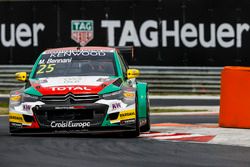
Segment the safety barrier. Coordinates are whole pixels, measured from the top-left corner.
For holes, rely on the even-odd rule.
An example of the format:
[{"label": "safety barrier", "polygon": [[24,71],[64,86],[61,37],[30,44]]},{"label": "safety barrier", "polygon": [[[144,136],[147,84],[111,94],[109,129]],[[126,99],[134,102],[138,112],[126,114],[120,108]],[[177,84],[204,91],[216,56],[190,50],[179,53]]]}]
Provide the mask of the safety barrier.
[{"label": "safety barrier", "polygon": [[[139,69],[141,74],[138,78],[139,81],[147,82],[148,84],[150,93],[156,93],[177,94],[181,93],[186,94],[190,93],[207,94],[220,94],[220,73],[222,69],[221,67],[169,67],[147,66],[132,66],[129,68],[135,68]],[[23,71],[30,72],[32,65],[0,65],[0,91],[6,91],[22,87],[24,83],[21,83],[15,80],[14,75],[16,72]]]},{"label": "safety barrier", "polygon": [[219,123],[220,127],[241,128],[250,128],[250,97],[249,99],[250,89],[249,85],[250,81],[250,68],[248,67],[225,67],[222,72],[222,82],[220,102],[220,108]]},{"label": "safety barrier", "polygon": [[138,80],[147,82],[149,86],[150,93],[184,93],[184,94],[188,93],[211,94],[220,94],[220,73],[223,67],[162,67],[140,66],[130,67],[133,68],[137,68],[141,70],[141,74],[138,78]]}]

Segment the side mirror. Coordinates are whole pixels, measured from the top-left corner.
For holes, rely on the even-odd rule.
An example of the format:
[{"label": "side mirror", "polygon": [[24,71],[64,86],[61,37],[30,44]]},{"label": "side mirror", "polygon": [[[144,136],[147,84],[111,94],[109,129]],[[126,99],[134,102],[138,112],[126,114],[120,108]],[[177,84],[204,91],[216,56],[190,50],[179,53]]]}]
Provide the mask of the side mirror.
[{"label": "side mirror", "polygon": [[27,80],[27,73],[25,72],[19,72],[15,74],[16,81],[17,80],[22,82],[26,82]]},{"label": "side mirror", "polygon": [[130,79],[138,77],[140,73],[140,71],[136,69],[128,69],[127,72],[127,78]]}]

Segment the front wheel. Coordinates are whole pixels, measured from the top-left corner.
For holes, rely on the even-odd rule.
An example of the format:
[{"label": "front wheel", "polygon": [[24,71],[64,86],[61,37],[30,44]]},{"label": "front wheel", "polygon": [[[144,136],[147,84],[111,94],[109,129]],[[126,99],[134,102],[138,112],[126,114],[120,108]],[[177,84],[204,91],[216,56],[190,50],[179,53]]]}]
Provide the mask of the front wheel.
[{"label": "front wheel", "polygon": [[135,108],[136,117],[135,130],[134,131],[124,132],[123,134],[125,137],[134,138],[139,136],[140,134],[139,119],[138,112],[138,108],[137,97],[136,95],[135,104],[136,105]]}]

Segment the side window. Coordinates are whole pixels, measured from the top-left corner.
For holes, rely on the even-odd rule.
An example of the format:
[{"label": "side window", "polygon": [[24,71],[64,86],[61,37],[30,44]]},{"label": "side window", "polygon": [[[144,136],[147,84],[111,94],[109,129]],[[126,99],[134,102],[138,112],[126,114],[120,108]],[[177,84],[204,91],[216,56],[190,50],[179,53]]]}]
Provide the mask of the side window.
[{"label": "side window", "polygon": [[123,74],[125,77],[128,69],[128,67],[123,58],[120,54],[121,53],[117,54],[120,55],[118,57],[121,64],[122,72],[123,70]]},{"label": "side window", "polygon": [[120,56],[123,63],[127,71],[129,68],[129,67],[127,63],[124,59],[123,56]]}]

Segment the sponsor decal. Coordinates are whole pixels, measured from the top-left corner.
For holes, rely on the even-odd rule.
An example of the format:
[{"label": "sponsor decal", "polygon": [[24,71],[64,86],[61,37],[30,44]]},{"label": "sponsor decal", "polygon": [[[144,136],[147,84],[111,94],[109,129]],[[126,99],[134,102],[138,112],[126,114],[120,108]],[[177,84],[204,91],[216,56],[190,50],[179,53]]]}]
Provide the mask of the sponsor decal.
[{"label": "sponsor decal", "polygon": [[115,110],[121,108],[121,103],[116,103],[112,104],[112,109]]},{"label": "sponsor decal", "polygon": [[[81,90],[79,91],[83,90],[87,91],[88,90],[95,91],[99,91],[99,89],[102,89],[101,84],[102,83],[95,81],[100,77],[96,76],[94,76],[88,77],[90,76],[84,76],[70,77],[64,76],[66,77],[51,77],[47,78],[47,82],[45,83],[40,83],[42,87],[43,88],[49,91],[52,91],[52,87],[54,92],[58,90],[59,92],[62,91],[72,90],[76,89],[76,91]],[[76,79],[67,79],[65,78],[78,78]],[[70,82],[69,84],[65,83],[63,82]]]},{"label": "sponsor decal", "polygon": [[130,119],[128,120],[124,120],[120,121],[120,124],[123,125],[130,124],[134,124],[135,123],[135,119]]},{"label": "sponsor decal", "polygon": [[32,106],[27,104],[23,104],[23,110],[26,111],[30,111],[30,110]]},{"label": "sponsor decal", "polygon": [[74,83],[80,83],[81,79],[82,78],[64,78],[64,81],[62,81],[66,84],[74,84],[72,83],[76,84]]},{"label": "sponsor decal", "polygon": [[46,79],[39,79],[39,81],[42,85],[42,83],[47,83],[49,81]]},{"label": "sponsor decal", "polygon": [[[51,51],[45,52],[50,55],[49,56],[50,58],[65,58],[65,57],[67,58],[81,56],[94,56],[92,57],[99,56],[106,56],[107,54],[107,52],[100,50],[69,50],[65,51],[61,50],[63,51]],[[41,63],[43,63],[46,61],[43,59],[42,58]],[[64,59],[66,60],[64,61],[70,61],[68,60]],[[58,60],[60,59],[56,59]],[[63,61],[62,59],[61,61]]]},{"label": "sponsor decal", "polygon": [[91,20],[72,20],[71,23],[71,39],[78,43],[82,46],[84,46],[91,41],[94,37],[94,22]]},{"label": "sponsor decal", "polygon": [[10,112],[9,115],[9,122],[13,122],[23,124],[28,125],[32,124],[29,122],[25,122],[25,121],[22,114],[14,113]]},{"label": "sponsor decal", "polygon": [[60,107],[56,107],[54,108],[59,110],[62,109],[83,109],[87,107],[83,106],[58,106]]},{"label": "sponsor decal", "polygon": [[135,109],[131,109],[133,110],[128,110],[120,112],[118,118],[119,120],[134,119],[136,114],[135,111]]},{"label": "sponsor decal", "polygon": [[10,122],[10,125],[11,127],[22,128],[22,124],[20,123]]},{"label": "sponsor decal", "polygon": [[136,116],[135,109],[130,109],[132,110],[128,110],[122,111],[120,112],[117,119],[115,120],[110,120],[111,123],[119,123],[120,122],[121,124],[121,121],[126,120],[131,120],[136,118]]},{"label": "sponsor decal", "polygon": [[52,128],[72,128],[76,127],[83,128],[90,127],[90,122],[78,122],[68,121],[64,121],[58,122],[52,121],[50,125]]},{"label": "sponsor decal", "polygon": [[[125,20],[123,26],[122,23],[124,21],[116,20],[101,20],[101,27],[107,29],[108,39],[108,46],[125,46],[129,43],[136,47],[146,46],[147,47],[169,47],[171,43],[175,47],[184,47],[192,48],[198,46],[205,48],[213,48],[217,47],[228,48],[232,47],[241,48],[242,46],[242,39],[250,29],[250,25],[247,23],[238,23],[234,24],[226,23],[217,24],[213,23],[208,24],[202,23],[195,24],[191,23],[186,23],[182,24],[180,20],[174,20],[171,22],[167,20],[161,20],[160,23],[155,20],[146,20],[140,25],[135,25],[135,22],[132,20]],[[121,35],[117,37],[118,31],[121,31]],[[116,39],[118,39],[118,43],[116,43]]]},{"label": "sponsor decal", "polygon": [[72,87],[68,86],[70,87],[53,87],[51,88],[53,92],[54,91],[66,91],[64,90],[72,91],[83,90],[81,91],[85,90],[89,91],[92,90],[87,87],[82,87],[78,86],[76,87]]},{"label": "sponsor decal", "polygon": [[10,120],[14,120],[23,121],[23,117],[22,116],[10,115],[9,118]]},{"label": "sponsor decal", "polygon": [[120,113],[120,117],[122,118],[128,116],[134,115],[136,113],[132,112],[127,112],[129,113]]}]

